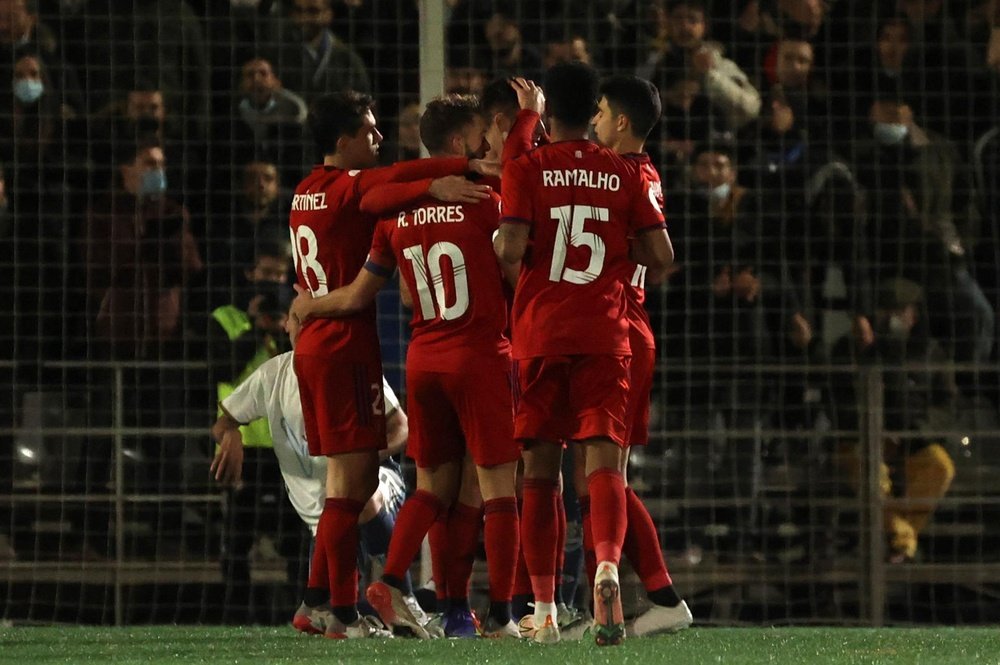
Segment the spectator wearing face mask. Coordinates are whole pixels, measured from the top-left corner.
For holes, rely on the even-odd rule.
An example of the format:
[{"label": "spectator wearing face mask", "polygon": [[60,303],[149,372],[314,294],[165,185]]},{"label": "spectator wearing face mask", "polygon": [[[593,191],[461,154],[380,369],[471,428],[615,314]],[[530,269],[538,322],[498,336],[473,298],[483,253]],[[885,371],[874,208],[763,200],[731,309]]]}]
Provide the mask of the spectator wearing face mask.
[{"label": "spectator wearing face mask", "polygon": [[[167,164],[162,146],[153,139],[139,139],[135,142],[121,142],[115,160],[114,186],[104,196],[95,195],[75,241],[80,276],[72,282],[85,306],[85,326],[81,326],[88,360],[157,361],[164,364],[145,366],[125,365],[119,386],[111,380],[111,374],[94,370],[91,375],[98,388],[91,406],[97,418],[109,418],[115,399],[119,399],[124,426],[156,429],[185,427],[187,421],[187,387],[194,385],[174,362],[185,359],[187,323],[192,316],[187,306],[190,287],[203,271],[203,261],[190,225],[188,210],[168,195]],[[139,462],[124,481],[140,492],[180,492],[185,444],[183,437],[156,434],[137,437],[126,442],[130,456]],[[156,504],[148,515],[159,533],[171,533],[181,519],[176,505]],[[95,467],[86,482],[102,487],[109,470]],[[110,450],[110,442],[97,436],[92,443],[97,450]]]},{"label": "spectator wearing face mask", "polygon": [[[669,277],[663,317],[667,340],[662,346],[665,354],[668,428],[702,430],[725,429],[750,430],[769,427],[776,415],[773,405],[781,402],[786,384],[769,375],[743,373],[732,368],[779,362],[784,348],[797,350],[801,356],[813,340],[813,329],[797,309],[780,248],[775,252],[775,216],[769,213],[757,192],[739,182],[732,148],[702,144],[693,150],[690,190],[666,194],[666,216],[672,220],[671,233],[676,245],[675,271]],[[700,548],[736,549],[752,545],[750,513],[731,505],[734,499],[746,502],[754,494],[755,469],[760,470],[762,439],[728,435],[720,431],[719,436],[684,440],[689,470],[684,494],[689,497],[722,499],[721,506],[689,514],[684,522],[706,527],[687,533],[692,558]]]},{"label": "spectator wearing face mask", "polygon": [[[51,82],[49,93],[58,92],[56,99],[61,115],[69,117],[83,114],[84,106],[76,70],[67,64],[58,37],[59,31],[58,18],[54,17],[58,23],[51,25],[41,19],[37,0],[0,0],[0,52],[20,54],[31,53],[48,65],[48,77]],[[4,62],[0,69],[0,76],[10,75],[10,65],[18,59],[16,54],[13,59]]]},{"label": "spectator wearing face mask", "polygon": [[3,115],[0,124],[5,125],[0,131],[0,161],[12,166],[9,174],[12,191],[17,193],[18,203],[36,210],[38,196],[60,186],[62,178],[64,124],[59,111],[58,94],[54,89],[45,64],[37,53],[25,52],[16,58],[10,82],[11,112]]},{"label": "spectator wearing face mask", "polygon": [[953,144],[919,124],[909,104],[892,91],[881,91],[870,107],[868,128],[871,138],[859,145],[856,168],[860,182],[868,189],[870,212],[868,241],[873,262],[873,277],[880,283],[896,278],[908,278],[923,289],[930,314],[931,332],[958,361],[983,363],[989,360],[994,342],[995,313],[968,268],[971,254],[978,240],[979,217],[972,198],[971,177]]},{"label": "spectator wearing face mask", "polygon": [[79,243],[80,259],[84,268],[89,330],[96,354],[131,359],[153,359],[179,356],[185,313],[185,289],[203,269],[202,258],[191,230],[188,210],[167,194],[166,160],[163,148],[154,138],[123,145],[118,154],[115,183],[110,193],[91,204]]}]

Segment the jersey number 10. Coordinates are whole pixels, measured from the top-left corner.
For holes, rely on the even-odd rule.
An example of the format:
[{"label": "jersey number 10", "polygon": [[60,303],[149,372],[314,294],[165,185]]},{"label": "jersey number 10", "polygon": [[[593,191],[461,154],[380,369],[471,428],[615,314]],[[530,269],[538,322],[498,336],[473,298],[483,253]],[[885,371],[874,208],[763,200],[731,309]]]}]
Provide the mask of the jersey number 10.
[{"label": "jersey number 10", "polygon": [[[403,256],[411,262],[422,318],[426,321],[439,317],[446,321],[460,318],[467,311],[469,304],[469,295],[465,259],[459,247],[452,243],[443,241],[431,245],[425,258],[421,245],[416,245],[403,249]],[[454,303],[446,303],[445,277],[442,273],[442,260],[445,256],[450,260],[455,294]]]}]

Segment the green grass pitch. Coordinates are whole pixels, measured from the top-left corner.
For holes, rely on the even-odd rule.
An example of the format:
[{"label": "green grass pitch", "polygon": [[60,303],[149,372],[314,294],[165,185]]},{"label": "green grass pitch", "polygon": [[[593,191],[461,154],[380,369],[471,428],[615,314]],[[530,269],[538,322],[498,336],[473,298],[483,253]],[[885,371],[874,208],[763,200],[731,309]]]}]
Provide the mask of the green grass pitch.
[{"label": "green grass pitch", "polygon": [[299,635],[289,628],[149,626],[119,629],[87,627],[30,627],[0,628],[0,663],[18,665],[41,663],[227,663],[297,663],[422,664],[446,665],[468,663],[477,665],[526,664],[558,665],[676,663],[685,665],[762,663],[803,664],[943,664],[1000,663],[1000,632],[994,628],[849,629],[845,628],[693,628],[677,635],[629,640],[621,647],[599,648],[590,642],[566,642],[551,646],[507,642],[440,640],[425,642],[406,640],[334,641]]}]

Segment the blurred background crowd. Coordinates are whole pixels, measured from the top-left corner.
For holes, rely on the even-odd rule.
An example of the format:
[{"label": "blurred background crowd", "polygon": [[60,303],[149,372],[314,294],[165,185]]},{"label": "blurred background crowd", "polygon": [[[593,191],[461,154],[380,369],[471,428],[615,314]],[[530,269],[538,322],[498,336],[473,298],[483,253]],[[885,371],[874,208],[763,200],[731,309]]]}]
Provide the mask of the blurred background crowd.
[{"label": "blurred background crowd", "polygon": [[[493,78],[516,75],[543,81],[547,66],[582,59],[606,74],[637,73],[658,85],[664,113],[646,145],[661,173],[677,264],[666,285],[651,288],[647,302],[657,335],[661,365],[654,397],[654,445],[647,456],[647,494],[682,499],[680,510],[663,512],[666,544],[697,564],[709,548],[729,555],[768,557],[790,546],[767,544],[767,505],[755,500],[793,467],[810,468],[796,483],[813,491],[826,479],[856,489],[861,480],[858,447],[871,394],[858,386],[856,367],[885,368],[880,392],[886,493],[925,499],[919,508],[886,513],[889,558],[910,562],[934,504],[953,484],[971,425],[997,426],[996,313],[1000,299],[998,204],[1000,137],[1000,2],[978,0],[446,0],[443,92],[479,93]],[[111,437],[71,433],[56,438],[18,434],[27,427],[105,428],[112,424],[151,430],[127,439],[127,491],[163,497],[156,508],[135,508],[151,528],[138,556],[214,552],[202,508],[170,503],[172,495],[205,491],[218,386],[239,375],[246,347],[287,348],[279,326],[290,295],[291,255],[286,227],[291,190],[317,159],[305,122],[309,102],[322,93],[351,87],[375,95],[385,164],[420,156],[420,3],[410,0],[0,0],[0,388],[0,495],[107,493],[112,485]],[[112,557],[107,503],[59,504],[66,527],[53,537],[37,527],[45,508],[0,503],[0,534],[9,558]],[[406,317],[390,294],[379,309],[390,381],[399,389]],[[823,518],[788,509],[775,520],[818,530]],[[223,314],[227,305],[249,315],[242,330]],[[158,431],[206,428],[203,437]],[[817,557],[815,547],[789,556]]]}]

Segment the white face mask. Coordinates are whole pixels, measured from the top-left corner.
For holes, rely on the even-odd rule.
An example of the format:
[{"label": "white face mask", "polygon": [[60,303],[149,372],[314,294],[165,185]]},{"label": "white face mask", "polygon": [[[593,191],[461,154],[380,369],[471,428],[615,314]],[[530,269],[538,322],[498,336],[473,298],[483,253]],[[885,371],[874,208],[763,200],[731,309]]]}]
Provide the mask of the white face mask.
[{"label": "white face mask", "polygon": [[906,124],[898,123],[875,123],[873,130],[874,136],[877,141],[884,145],[898,145],[903,142],[909,133],[909,129]]},{"label": "white face mask", "polygon": [[907,323],[903,317],[896,314],[894,314],[889,317],[888,326],[890,333],[896,336],[906,336],[909,332],[909,328]]},{"label": "white face mask", "polygon": [[42,81],[35,79],[19,79],[13,83],[13,93],[18,100],[25,104],[31,104],[35,102],[40,98],[44,91],[44,85]]},{"label": "white face mask", "polygon": [[704,188],[700,191],[713,203],[716,204],[726,200],[729,196],[731,192],[731,183],[723,183],[717,186],[709,188],[709,187]]}]

